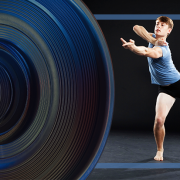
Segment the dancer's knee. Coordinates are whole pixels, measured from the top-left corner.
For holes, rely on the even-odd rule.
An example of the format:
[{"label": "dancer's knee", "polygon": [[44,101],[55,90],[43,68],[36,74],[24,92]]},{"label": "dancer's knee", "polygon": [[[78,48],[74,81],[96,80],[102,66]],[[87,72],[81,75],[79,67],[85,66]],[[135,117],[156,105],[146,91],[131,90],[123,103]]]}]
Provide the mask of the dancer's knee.
[{"label": "dancer's knee", "polygon": [[159,128],[163,127],[165,121],[165,117],[163,116],[156,116],[155,120],[155,124],[153,125],[157,128]]}]

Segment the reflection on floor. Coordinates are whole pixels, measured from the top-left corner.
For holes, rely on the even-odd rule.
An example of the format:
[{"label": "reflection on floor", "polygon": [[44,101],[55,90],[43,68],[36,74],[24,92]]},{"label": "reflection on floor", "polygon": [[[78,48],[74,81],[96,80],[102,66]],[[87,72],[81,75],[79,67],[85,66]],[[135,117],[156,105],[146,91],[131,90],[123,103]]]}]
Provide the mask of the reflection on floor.
[{"label": "reflection on floor", "polygon": [[[153,158],[156,153],[156,146],[154,138],[153,132],[145,132],[119,131],[111,131],[109,136],[104,150],[98,163],[180,163],[180,133],[166,132],[166,135],[164,145],[164,161],[160,162],[154,161]],[[116,169],[102,168],[101,169],[95,168],[87,179],[88,180],[103,179],[103,180],[134,179],[132,180],[151,179],[155,180],[157,179],[161,180],[162,179],[168,180],[180,179],[180,167],[178,168],[157,168],[149,169],[141,168],[137,169],[131,168],[120,168]]]}]

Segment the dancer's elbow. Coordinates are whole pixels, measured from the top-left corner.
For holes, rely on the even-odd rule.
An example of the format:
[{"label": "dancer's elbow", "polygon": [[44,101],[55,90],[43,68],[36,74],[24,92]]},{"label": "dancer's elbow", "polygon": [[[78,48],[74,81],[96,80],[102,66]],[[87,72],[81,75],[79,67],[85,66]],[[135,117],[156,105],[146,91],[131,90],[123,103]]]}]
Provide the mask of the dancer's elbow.
[{"label": "dancer's elbow", "polygon": [[133,29],[135,32],[139,30],[140,28],[140,26],[139,25],[135,25],[134,27],[133,25]]}]

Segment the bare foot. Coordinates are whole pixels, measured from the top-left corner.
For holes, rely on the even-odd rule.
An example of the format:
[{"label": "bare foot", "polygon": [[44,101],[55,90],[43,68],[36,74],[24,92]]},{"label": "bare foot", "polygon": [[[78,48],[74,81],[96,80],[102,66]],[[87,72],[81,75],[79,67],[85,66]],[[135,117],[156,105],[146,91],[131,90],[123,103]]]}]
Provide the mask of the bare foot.
[{"label": "bare foot", "polygon": [[156,156],[155,155],[154,160],[159,161],[163,161],[163,151],[157,151]]}]

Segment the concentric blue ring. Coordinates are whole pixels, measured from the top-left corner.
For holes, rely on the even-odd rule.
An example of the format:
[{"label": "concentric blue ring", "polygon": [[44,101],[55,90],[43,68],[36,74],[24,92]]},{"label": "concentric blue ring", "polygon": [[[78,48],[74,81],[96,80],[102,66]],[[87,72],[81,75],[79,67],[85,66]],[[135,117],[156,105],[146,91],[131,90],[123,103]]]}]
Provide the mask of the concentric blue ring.
[{"label": "concentric blue ring", "polygon": [[[113,72],[110,54],[104,37],[95,19],[83,2],[76,0],[30,0],[26,1],[22,0],[0,0],[0,43],[7,53],[11,53],[14,58],[13,62],[19,65],[24,73],[24,81],[28,83],[26,96],[28,104],[25,111],[18,111],[20,108],[13,106],[21,115],[22,119],[21,123],[16,125],[12,134],[8,133],[2,134],[10,141],[5,141],[0,147],[0,178],[6,179],[85,179],[95,166],[102,152],[106,142],[111,125],[114,102],[114,83]],[[11,65],[5,65],[10,74],[13,72],[18,78],[12,79],[12,83],[17,84],[20,90],[23,79],[20,79],[19,74],[18,70]],[[17,135],[12,138],[13,132]],[[22,92],[22,97],[25,98]]]}]

